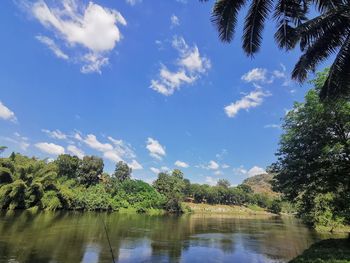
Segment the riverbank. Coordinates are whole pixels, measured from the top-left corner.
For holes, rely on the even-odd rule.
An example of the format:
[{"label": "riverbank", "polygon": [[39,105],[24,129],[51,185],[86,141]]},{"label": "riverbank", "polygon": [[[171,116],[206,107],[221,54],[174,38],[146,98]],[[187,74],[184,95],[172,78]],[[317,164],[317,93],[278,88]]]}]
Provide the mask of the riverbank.
[{"label": "riverbank", "polygon": [[243,206],[218,205],[200,204],[194,203],[184,202],[182,206],[192,213],[199,214],[227,214],[234,215],[241,218],[250,217],[267,217],[276,216],[276,214],[271,213],[257,206],[251,206],[247,207]]},{"label": "riverbank", "polygon": [[350,238],[346,239],[333,239],[323,240],[312,245],[309,249],[305,250],[302,254],[289,262],[290,263],[350,263]]}]

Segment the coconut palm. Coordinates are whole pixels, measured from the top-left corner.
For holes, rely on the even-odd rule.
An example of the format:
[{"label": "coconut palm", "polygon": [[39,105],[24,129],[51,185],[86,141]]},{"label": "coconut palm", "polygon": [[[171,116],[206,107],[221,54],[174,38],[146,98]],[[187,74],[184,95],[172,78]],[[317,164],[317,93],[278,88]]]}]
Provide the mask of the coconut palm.
[{"label": "coconut palm", "polygon": [[[327,80],[321,91],[321,98],[331,98],[350,95],[350,0],[237,0],[216,0],[212,13],[212,21],[217,28],[221,40],[225,42],[231,42],[234,35],[239,11],[249,2],[248,12],[245,18],[242,42],[243,42],[243,49],[248,56],[252,56],[259,51],[261,44],[264,25],[268,17],[272,14],[277,24],[277,30],[275,34],[275,39],[279,47],[288,50],[292,49],[299,45],[302,52],[303,53],[292,72],[292,78],[300,82],[306,81],[309,72],[314,72],[318,64],[335,54],[335,60],[331,66]],[[313,6],[317,8],[318,12],[316,16],[309,18],[310,14],[310,10]]]}]

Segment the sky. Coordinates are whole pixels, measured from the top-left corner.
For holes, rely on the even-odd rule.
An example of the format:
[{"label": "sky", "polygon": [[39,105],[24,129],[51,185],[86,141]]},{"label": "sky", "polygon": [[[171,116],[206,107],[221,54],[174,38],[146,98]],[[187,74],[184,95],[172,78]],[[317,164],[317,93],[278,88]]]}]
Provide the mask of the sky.
[{"label": "sky", "polygon": [[[106,172],[112,172],[117,161],[126,161],[133,169],[133,177],[148,182],[154,181],[159,172],[180,168],[191,182],[214,184],[220,179],[228,179],[233,186],[254,175],[264,173],[267,166],[276,160],[275,154],[281,132],[281,120],[292,107],[294,101],[301,101],[310,84],[300,85],[290,80],[290,73],[300,54],[298,50],[287,53],[278,49],[273,41],[274,23],[270,19],[265,30],[261,51],[252,58],[246,56],[241,49],[242,23],[238,24],[234,41],[229,44],[220,42],[215,28],[209,20],[213,2],[206,2],[179,0],[156,1],[144,0],[96,0],[92,1],[74,0],[10,0],[0,2],[0,30],[2,34],[0,68],[0,144],[9,147],[2,155],[8,155],[13,151],[50,160],[63,153],[74,154],[81,158],[85,155],[95,155],[104,159]],[[245,16],[243,11],[238,21]]]}]

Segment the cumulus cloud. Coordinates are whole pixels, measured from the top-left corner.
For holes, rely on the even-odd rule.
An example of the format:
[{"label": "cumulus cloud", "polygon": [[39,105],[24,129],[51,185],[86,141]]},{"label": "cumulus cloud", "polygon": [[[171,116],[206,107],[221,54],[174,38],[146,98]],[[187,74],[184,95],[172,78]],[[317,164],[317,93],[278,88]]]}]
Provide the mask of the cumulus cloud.
[{"label": "cumulus cloud", "polygon": [[17,122],[17,119],[14,112],[12,111],[7,107],[0,101],[0,118],[4,120],[8,120],[13,122]]},{"label": "cumulus cloud", "polygon": [[252,167],[249,171],[248,169],[247,176],[250,177],[257,175],[265,174],[268,172],[264,171],[266,170],[262,168],[257,166]]},{"label": "cumulus cloud", "polygon": [[98,151],[102,153],[104,158],[111,161],[116,163],[122,161],[128,163],[129,160],[129,165],[134,166],[135,170],[142,169],[141,165],[134,159],[136,156],[130,144],[127,143],[122,140],[115,139],[109,135],[107,138],[110,142],[102,142],[97,139],[96,135],[92,134],[88,134],[85,138],[80,133],[76,132],[73,136],[75,139],[86,144],[89,147],[94,150]]},{"label": "cumulus cloud", "polygon": [[74,145],[69,145],[67,148],[68,152],[69,152],[74,155],[81,159],[85,156],[85,155],[84,151],[80,149]]},{"label": "cumulus cloud", "polygon": [[[118,25],[126,25],[127,23],[121,13],[116,10],[107,8],[97,4],[90,2],[86,5],[81,4],[79,0],[63,0],[61,5],[53,5],[49,6],[44,0],[40,0],[26,5],[29,12],[45,27],[53,31],[55,38],[61,42],[64,47],[72,51],[74,57],[72,61],[78,61],[83,64],[82,69],[82,73],[97,72],[101,72],[101,68],[108,64],[108,54],[122,38]],[[58,58],[69,59],[68,55],[58,47],[54,40],[46,36],[40,36],[36,38],[51,49]]]},{"label": "cumulus cloud", "polygon": [[66,153],[64,147],[61,146],[53,143],[41,142],[36,144],[35,143],[35,147],[39,149],[41,151],[45,153],[53,155],[58,155]]},{"label": "cumulus cloud", "polygon": [[179,54],[179,56],[176,61],[177,67],[175,71],[171,71],[166,66],[162,64],[160,69],[158,78],[151,80],[151,88],[156,91],[166,96],[172,95],[175,91],[180,89],[184,85],[192,84],[196,81],[211,68],[210,60],[206,57],[201,55],[197,46],[195,45],[192,47],[188,46],[184,38],[175,36],[173,39],[172,44],[173,48],[177,50]]},{"label": "cumulus cloud", "polygon": [[150,154],[150,156],[151,156],[159,160],[161,160],[166,154],[165,147],[161,145],[158,141],[152,138],[148,138],[146,147]]},{"label": "cumulus cloud", "polygon": [[246,169],[242,166],[233,169],[234,174],[238,175],[242,175],[250,177],[257,175],[264,174],[268,173],[264,169],[258,166],[254,166],[248,170]]},{"label": "cumulus cloud", "polygon": [[49,137],[56,139],[64,140],[67,139],[68,136],[59,130],[58,129],[51,131],[46,129],[42,129],[42,132],[46,133]]},{"label": "cumulus cloud", "polygon": [[175,166],[182,168],[188,168],[189,166],[190,165],[185,162],[177,160],[175,163]]},{"label": "cumulus cloud", "polygon": [[259,106],[262,104],[265,97],[271,96],[271,94],[272,93],[263,91],[261,87],[255,84],[256,88],[256,89],[243,97],[235,102],[232,103],[224,108],[225,112],[226,113],[228,117],[232,118],[236,116],[240,110],[249,110],[250,108],[254,108]]}]

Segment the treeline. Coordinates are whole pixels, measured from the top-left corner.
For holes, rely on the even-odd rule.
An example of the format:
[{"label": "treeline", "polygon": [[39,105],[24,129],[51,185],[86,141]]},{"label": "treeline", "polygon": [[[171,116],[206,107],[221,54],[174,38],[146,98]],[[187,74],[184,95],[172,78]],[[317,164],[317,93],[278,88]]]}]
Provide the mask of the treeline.
[{"label": "treeline", "polygon": [[349,97],[342,97],[332,100],[320,100],[320,91],[329,75],[327,70],[319,74],[313,82],[315,87],[306,94],[304,103],[295,103],[293,109],[285,116],[283,126],[284,131],[280,141],[280,147],[277,153],[278,161],[270,167],[270,172],[276,173],[274,184],[275,190],[281,192],[286,200],[295,203],[300,217],[313,226],[321,230],[333,230],[350,224],[350,106]]},{"label": "treeline", "polygon": [[104,164],[102,159],[94,156],[85,156],[82,160],[75,156],[71,156],[66,154],[58,156],[56,160],[50,162],[13,153],[7,158],[0,158],[0,209],[32,209],[55,210],[90,210],[117,211],[121,209],[134,209],[138,212],[145,212],[153,209],[164,210],[174,213],[181,213],[184,209],[182,205],[182,201],[190,201],[200,203],[236,205],[257,205],[277,213],[280,211],[279,202],[266,196],[253,193],[250,187],[243,185],[232,188],[227,180],[220,180],[216,186],[192,184],[186,179],[181,171],[176,169],[170,173],[160,173],[152,186],[140,180],[131,180],[132,169],[126,163],[120,162],[116,165],[115,171],[111,175],[103,172]]}]

